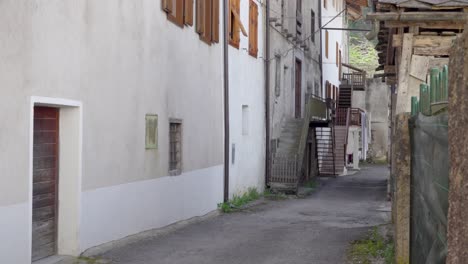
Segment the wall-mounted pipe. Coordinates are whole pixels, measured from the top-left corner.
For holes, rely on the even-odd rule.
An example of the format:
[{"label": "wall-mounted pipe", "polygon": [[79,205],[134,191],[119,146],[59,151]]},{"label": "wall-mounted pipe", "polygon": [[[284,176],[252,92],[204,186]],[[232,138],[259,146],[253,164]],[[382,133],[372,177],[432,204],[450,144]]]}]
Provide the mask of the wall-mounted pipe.
[{"label": "wall-mounted pipe", "polygon": [[265,115],[266,129],[265,156],[266,154],[265,161],[265,182],[266,186],[270,177],[271,168],[270,166],[271,150],[270,146],[271,136],[270,125],[271,127],[270,120],[270,17],[270,1],[266,0],[265,11]]},{"label": "wall-mounted pipe", "polygon": [[229,0],[224,0],[223,3],[223,64],[224,72],[223,76],[224,86],[224,202],[227,202],[229,199],[229,175],[230,157],[229,153],[230,147],[230,138],[229,107],[229,55],[228,51],[229,47],[228,40],[229,6]]}]

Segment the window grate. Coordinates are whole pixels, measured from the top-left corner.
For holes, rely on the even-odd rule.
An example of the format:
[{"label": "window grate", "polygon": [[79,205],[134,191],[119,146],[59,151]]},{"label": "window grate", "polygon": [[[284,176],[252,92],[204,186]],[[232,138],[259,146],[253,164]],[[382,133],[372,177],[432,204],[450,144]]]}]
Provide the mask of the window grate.
[{"label": "window grate", "polygon": [[171,122],[169,132],[170,139],[169,140],[169,170],[175,174],[181,174],[182,162],[182,124],[179,122]]}]

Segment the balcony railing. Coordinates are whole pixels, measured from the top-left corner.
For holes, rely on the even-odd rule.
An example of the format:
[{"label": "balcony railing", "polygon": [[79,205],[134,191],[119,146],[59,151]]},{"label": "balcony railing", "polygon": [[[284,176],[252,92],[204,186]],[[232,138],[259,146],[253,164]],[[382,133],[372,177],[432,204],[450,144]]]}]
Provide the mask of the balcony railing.
[{"label": "balcony railing", "polygon": [[355,72],[353,73],[343,73],[343,75],[341,83],[343,85],[347,85],[352,86],[359,89],[360,88],[364,89],[365,88],[366,74],[365,72]]}]

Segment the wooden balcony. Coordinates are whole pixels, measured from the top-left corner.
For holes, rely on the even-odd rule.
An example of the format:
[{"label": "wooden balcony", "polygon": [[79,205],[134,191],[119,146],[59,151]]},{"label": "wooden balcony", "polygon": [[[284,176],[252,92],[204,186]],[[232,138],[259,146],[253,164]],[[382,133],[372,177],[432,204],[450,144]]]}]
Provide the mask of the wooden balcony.
[{"label": "wooden balcony", "polygon": [[343,73],[343,74],[340,87],[351,88],[352,88],[352,90],[364,91],[366,87],[366,73],[364,72],[355,72],[353,73]]}]

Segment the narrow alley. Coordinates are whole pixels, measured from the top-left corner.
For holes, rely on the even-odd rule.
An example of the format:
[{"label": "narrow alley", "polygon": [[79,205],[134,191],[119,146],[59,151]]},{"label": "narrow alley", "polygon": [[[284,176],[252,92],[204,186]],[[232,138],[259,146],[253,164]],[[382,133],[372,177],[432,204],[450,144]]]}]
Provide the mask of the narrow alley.
[{"label": "narrow alley", "polygon": [[263,201],[259,204],[241,212],[221,215],[180,229],[165,235],[136,242],[110,251],[101,256],[112,263],[138,264],[151,263],[165,264],[202,263],[245,263],[266,263],[270,264],[281,263],[309,264],[332,263],[345,263],[347,249],[352,241],[363,238],[373,226],[389,223],[389,213],[385,213],[386,197],[386,180],[388,176],[387,166],[364,166],[361,171],[353,175],[330,178],[319,179],[320,186],[312,195],[302,199],[291,199],[272,201]]}]

